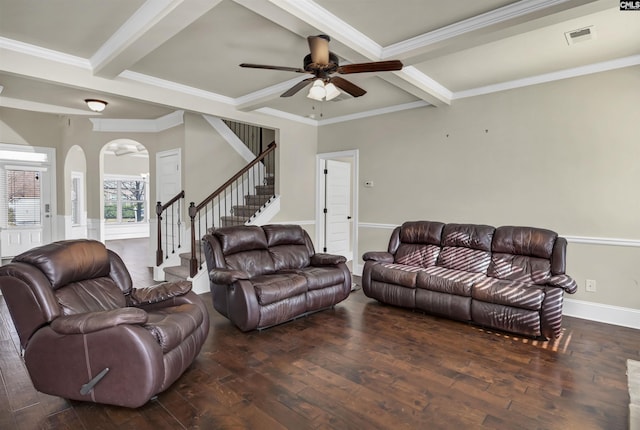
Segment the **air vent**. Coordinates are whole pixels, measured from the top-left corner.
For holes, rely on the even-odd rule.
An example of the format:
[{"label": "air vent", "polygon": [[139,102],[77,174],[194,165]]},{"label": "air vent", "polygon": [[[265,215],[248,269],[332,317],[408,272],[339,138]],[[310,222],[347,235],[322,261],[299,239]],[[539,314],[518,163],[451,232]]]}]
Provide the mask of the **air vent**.
[{"label": "air vent", "polygon": [[587,41],[595,38],[596,35],[593,26],[586,27],[570,31],[565,33],[565,37],[568,45],[572,45],[581,42]]}]

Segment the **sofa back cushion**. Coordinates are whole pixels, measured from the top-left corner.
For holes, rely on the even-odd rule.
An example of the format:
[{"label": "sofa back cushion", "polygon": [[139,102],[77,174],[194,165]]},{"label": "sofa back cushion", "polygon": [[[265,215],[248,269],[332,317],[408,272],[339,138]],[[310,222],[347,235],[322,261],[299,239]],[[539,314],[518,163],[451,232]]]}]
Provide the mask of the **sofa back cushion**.
[{"label": "sofa back cushion", "polygon": [[493,238],[491,263],[488,270],[488,276],[502,279],[539,284],[545,283],[551,276],[551,264],[557,233],[542,228],[505,226],[497,228]]},{"label": "sofa back cushion", "polygon": [[290,269],[301,269],[310,265],[310,258],[314,253],[313,246],[305,230],[300,225],[266,225],[262,227],[265,233],[270,254],[274,262],[274,267],[276,271]]},{"label": "sofa back cushion", "polygon": [[15,257],[12,261],[26,263],[38,267],[48,279],[54,290],[73,282],[108,276],[110,271],[110,261],[108,251],[101,242],[81,239],[55,242],[27,251]]},{"label": "sofa back cushion", "polygon": [[217,239],[220,244],[227,268],[245,271],[252,277],[275,272],[273,259],[268,249],[267,238],[262,228],[257,226],[238,226],[236,227],[225,227],[214,230],[213,235]]},{"label": "sofa back cushion", "polygon": [[442,248],[437,261],[437,265],[446,268],[478,273],[486,273],[491,260],[491,245],[495,229],[494,227],[486,225],[464,224],[448,224],[443,228],[442,237]]},{"label": "sofa back cushion", "polygon": [[403,223],[399,231],[399,243],[394,255],[394,263],[419,267],[429,267],[435,265],[437,259],[440,252],[440,245],[442,232],[444,224],[439,222],[421,221],[412,221]]}]

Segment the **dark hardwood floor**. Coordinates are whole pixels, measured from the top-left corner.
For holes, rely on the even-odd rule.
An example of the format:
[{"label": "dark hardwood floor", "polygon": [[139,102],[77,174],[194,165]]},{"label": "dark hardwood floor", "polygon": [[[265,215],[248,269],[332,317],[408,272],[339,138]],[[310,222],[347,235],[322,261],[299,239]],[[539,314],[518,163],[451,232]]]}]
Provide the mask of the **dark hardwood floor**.
[{"label": "dark hardwood floor", "polygon": [[562,338],[554,342],[544,342],[491,332],[469,325],[379,304],[357,291],[337,307],[260,332],[242,333],[212,309],[210,294],[203,295],[211,316],[211,332],[197,360],[175,384],[146,405],[136,410],[64,400],[34,391],[19,355],[17,338],[4,302],[0,298],[0,429],[324,429],[434,429],[438,428],[571,429],[625,429],[628,421],[627,358],[640,359],[640,331],[567,317]]}]

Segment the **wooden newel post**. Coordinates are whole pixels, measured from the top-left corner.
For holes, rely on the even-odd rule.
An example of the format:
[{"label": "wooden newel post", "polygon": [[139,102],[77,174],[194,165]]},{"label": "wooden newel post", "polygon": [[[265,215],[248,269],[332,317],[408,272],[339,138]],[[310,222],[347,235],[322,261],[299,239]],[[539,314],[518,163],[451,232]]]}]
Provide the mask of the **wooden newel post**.
[{"label": "wooden newel post", "polygon": [[197,209],[194,202],[191,202],[188,210],[191,221],[191,247],[190,270],[190,276],[192,277],[196,275],[198,271],[198,262],[196,256],[196,241],[195,222],[195,218],[197,211]]},{"label": "wooden newel post", "polygon": [[156,262],[156,266],[160,266],[163,261],[162,239],[162,235],[161,222],[162,218],[161,215],[163,210],[161,202],[157,202],[156,208],[157,220],[157,239]]}]

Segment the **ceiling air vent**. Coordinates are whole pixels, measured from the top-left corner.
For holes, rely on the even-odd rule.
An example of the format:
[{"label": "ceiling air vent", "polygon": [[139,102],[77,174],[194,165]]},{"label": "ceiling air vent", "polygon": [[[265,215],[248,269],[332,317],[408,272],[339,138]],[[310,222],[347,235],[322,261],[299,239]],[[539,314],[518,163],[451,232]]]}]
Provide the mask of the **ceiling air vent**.
[{"label": "ceiling air vent", "polygon": [[567,32],[565,32],[565,37],[568,45],[572,45],[581,42],[587,41],[595,38],[596,35],[593,26],[590,26],[578,29]]}]

